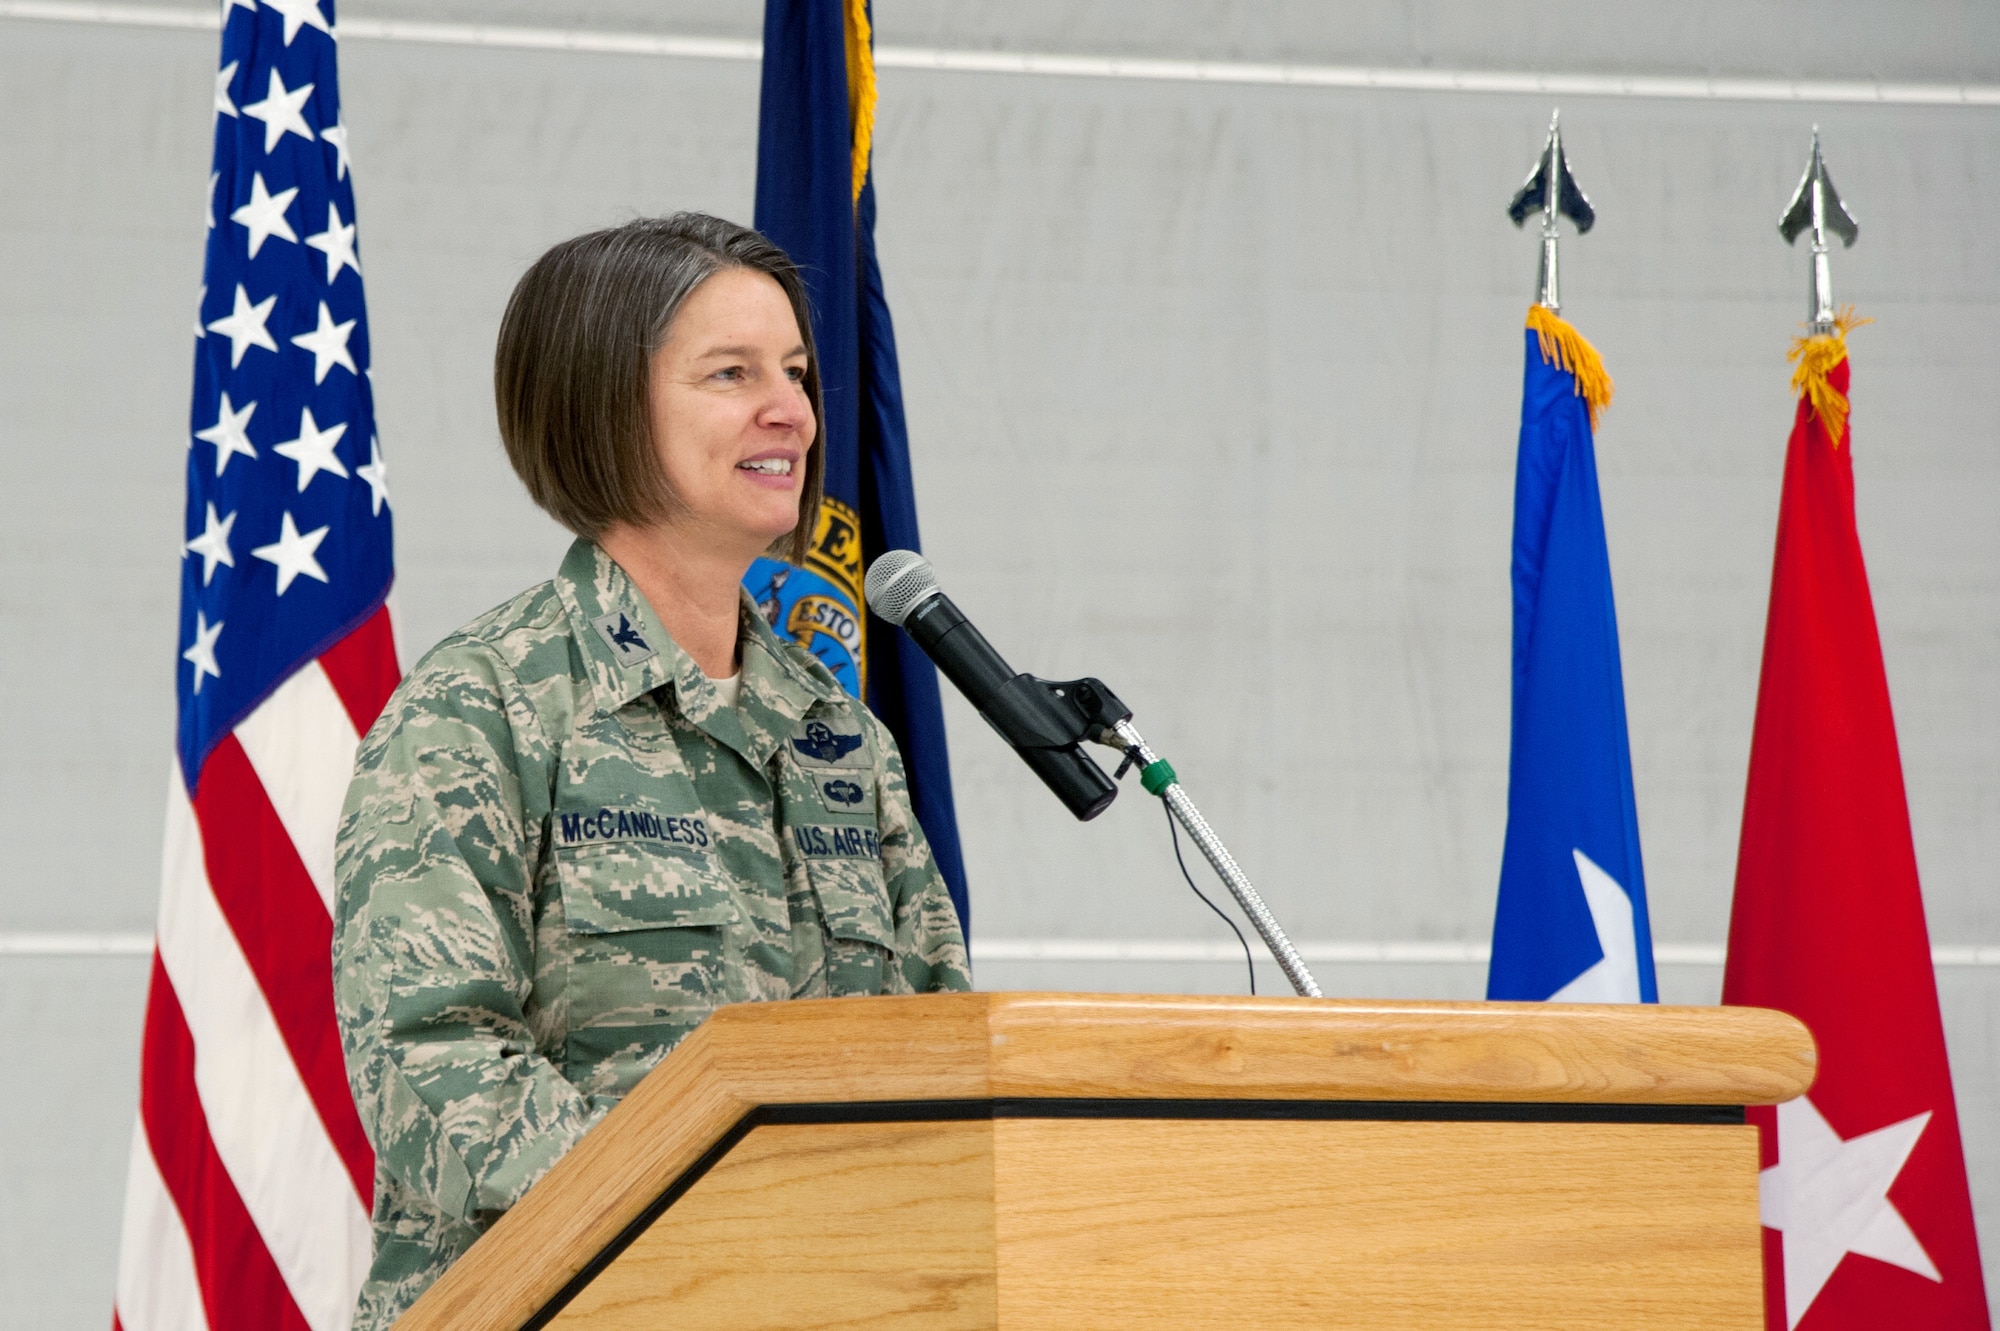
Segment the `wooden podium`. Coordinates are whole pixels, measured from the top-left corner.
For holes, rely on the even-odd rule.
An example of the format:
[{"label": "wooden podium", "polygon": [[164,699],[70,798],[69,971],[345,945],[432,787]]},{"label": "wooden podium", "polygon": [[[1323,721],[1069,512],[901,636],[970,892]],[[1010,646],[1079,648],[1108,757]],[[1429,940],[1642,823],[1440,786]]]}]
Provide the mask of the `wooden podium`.
[{"label": "wooden podium", "polygon": [[1756,1009],[984,993],[743,1005],[717,1011],[451,1269],[398,1324],[399,1329],[856,1328],[1743,1328],[1763,1326],[1757,1139],[1741,1107],[1791,1099],[1810,1085],[1816,1054],[1806,1029],[1787,1015]]}]

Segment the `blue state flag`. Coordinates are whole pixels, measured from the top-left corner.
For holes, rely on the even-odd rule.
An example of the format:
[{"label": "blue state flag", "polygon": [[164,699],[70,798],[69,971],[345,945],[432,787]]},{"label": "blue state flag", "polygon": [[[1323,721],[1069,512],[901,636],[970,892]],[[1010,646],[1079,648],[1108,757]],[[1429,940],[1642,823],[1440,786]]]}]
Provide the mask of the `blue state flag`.
[{"label": "blue state flag", "polygon": [[1517,471],[1512,569],[1513,594],[1512,733],[1507,824],[1487,992],[1490,999],[1614,1002],[1657,1001],[1628,738],[1615,610],[1593,445],[1594,415],[1610,397],[1610,383],[1593,348],[1552,311],[1539,304],[1530,311]]},{"label": "blue state flag", "polygon": [[887,724],[902,751],[916,813],[967,934],[969,911],[936,669],[905,635],[865,614],[862,585],[866,562],[887,549],[921,550],[894,333],[874,245],[875,198],[870,156],[876,95],[868,9],[856,0],[768,0],[765,13],[755,226],[793,257],[808,290],[823,395],[825,496],[806,561],[801,567],[763,558],[746,575],[746,583],[773,626],[811,651]]}]

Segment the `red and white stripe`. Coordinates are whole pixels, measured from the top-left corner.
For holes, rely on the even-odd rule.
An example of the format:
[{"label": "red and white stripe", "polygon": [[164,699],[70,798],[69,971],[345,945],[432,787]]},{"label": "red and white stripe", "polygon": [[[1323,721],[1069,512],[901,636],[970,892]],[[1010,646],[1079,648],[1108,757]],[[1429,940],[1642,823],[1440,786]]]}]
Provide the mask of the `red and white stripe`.
[{"label": "red and white stripe", "polygon": [[400,676],[386,607],[316,660],[294,673],[209,754],[191,798],[177,772],[169,797],[160,913],[144,1036],[139,1120],[132,1145],[114,1331],[346,1331],[369,1263],[373,1159],[347,1086],[334,1014],[331,965],[334,841],[359,738],[378,715]]}]

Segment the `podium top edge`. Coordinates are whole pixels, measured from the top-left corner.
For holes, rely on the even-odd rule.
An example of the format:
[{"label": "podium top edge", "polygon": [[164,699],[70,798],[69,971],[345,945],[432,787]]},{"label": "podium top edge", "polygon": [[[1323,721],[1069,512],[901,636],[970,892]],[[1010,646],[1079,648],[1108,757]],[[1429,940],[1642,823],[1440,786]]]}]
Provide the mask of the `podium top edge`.
[{"label": "podium top edge", "polygon": [[1203,1098],[1761,1105],[1791,1099],[1811,1085],[1817,1051],[1804,1025],[1785,1013],[1747,1008],[993,992],[739,1005],[717,1011],[705,1028],[708,1059],[746,1104],[1014,1097]]}]

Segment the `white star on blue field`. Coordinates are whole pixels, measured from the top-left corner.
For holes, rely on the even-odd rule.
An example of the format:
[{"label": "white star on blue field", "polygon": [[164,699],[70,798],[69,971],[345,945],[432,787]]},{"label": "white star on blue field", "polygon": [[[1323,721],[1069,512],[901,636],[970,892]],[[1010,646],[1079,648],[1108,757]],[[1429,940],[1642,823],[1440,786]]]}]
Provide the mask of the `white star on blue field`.
[{"label": "white star on blue field", "polygon": [[208,244],[195,338],[194,388],[189,425],[179,660],[180,762],[192,781],[210,749],[287,675],[341,638],[381,603],[391,578],[391,513],[369,377],[370,356],[349,140],[338,103],[332,0],[232,0],[224,5],[221,56],[213,90],[214,158],[206,204]]}]

